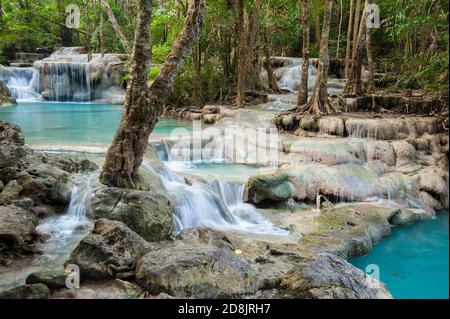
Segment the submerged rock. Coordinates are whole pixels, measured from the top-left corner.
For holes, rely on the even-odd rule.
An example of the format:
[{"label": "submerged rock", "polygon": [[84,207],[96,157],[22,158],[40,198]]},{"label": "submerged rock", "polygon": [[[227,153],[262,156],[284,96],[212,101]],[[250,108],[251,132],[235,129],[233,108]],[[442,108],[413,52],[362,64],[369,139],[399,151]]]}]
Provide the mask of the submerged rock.
[{"label": "submerged rock", "polygon": [[333,254],[327,253],[322,253],[310,259],[306,258],[294,269],[285,275],[282,281],[277,297],[282,298],[330,299],[391,299],[392,296],[383,283],[367,275],[363,272],[342,259]]},{"label": "submerged rock", "polygon": [[94,280],[110,279],[115,277],[121,273],[127,273],[134,270],[136,260],[145,253],[154,248],[138,235],[121,222],[104,219],[99,219],[95,224],[94,228],[91,233],[82,240],[71,254],[66,264],[75,264],[80,267],[81,275],[81,279],[86,278]]},{"label": "submerged rock", "polygon": [[172,233],[173,227],[172,217],[173,211],[168,197],[161,193],[144,191],[132,190],[110,187],[100,187],[95,190],[92,200],[92,210],[91,214],[93,218],[105,218],[120,221],[127,225],[131,229],[148,241],[158,241],[169,238]]},{"label": "submerged rock", "polygon": [[138,261],[136,269],[136,279],[138,283],[152,294],[166,293],[176,297],[201,298],[236,298],[251,294],[255,291],[255,277],[252,269],[248,262],[231,252],[212,246],[200,244],[180,244],[168,249],[164,249],[149,252]]}]

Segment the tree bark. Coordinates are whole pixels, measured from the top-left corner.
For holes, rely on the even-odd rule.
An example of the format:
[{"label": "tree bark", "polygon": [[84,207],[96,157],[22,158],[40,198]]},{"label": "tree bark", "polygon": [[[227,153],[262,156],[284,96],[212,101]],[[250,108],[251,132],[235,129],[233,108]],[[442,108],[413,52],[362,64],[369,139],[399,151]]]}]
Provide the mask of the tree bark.
[{"label": "tree bark", "polygon": [[129,44],[129,42],[117,21],[111,8],[108,0],[101,0],[102,3],[106,10],[107,15],[109,20],[119,39],[122,45],[128,53],[130,51]]},{"label": "tree bark", "polygon": [[275,77],[273,71],[272,65],[270,60],[272,48],[271,47],[271,41],[269,35],[269,28],[268,23],[269,25],[270,9],[270,1],[268,1],[267,6],[265,19],[266,21],[266,25],[263,29],[264,51],[265,56],[264,65],[268,75],[268,85],[270,90],[274,93],[279,93],[280,91]]},{"label": "tree bark", "polygon": [[132,75],[127,88],[124,110],[120,124],[113,141],[109,148],[100,178],[103,184],[110,186],[129,188],[136,188],[139,168],[142,162],[147,145],[149,136],[157,122],[160,113],[167,99],[172,92],[174,79],[182,67],[192,47],[199,35],[201,26],[203,22],[203,13],[204,5],[202,0],[191,0],[182,31],[175,39],[170,53],[157,78],[148,86],[147,81],[147,72],[150,67],[151,53],[151,48],[149,26],[151,11],[151,0],[138,0],[138,15],[132,59]]},{"label": "tree bark", "polygon": [[350,0],[350,5],[349,20],[347,33],[346,46],[345,67],[345,78],[349,78],[350,65],[350,61],[351,43],[353,26],[353,8],[354,0]]},{"label": "tree bark", "polygon": [[368,65],[368,72],[367,93],[373,93],[375,90],[374,68],[372,52],[371,35],[371,30],[367,28],[366,37],[366,46]]},{"label": "tree bark", "polygon": [[246,87],[252,90],[259,90],[261,87],[259,77],[258,63],[254,62],[258,60],[255,56],[257,52],[256,45],[255,45],[257,37],[259,30],[259,23],[261,0],[255,0],[254,2],[252,11],[247,30],[248,29],[246,49],[247,47],[246,57],[247,59],[245,64],[246,66]]},{"label": "tree bark", "polygon": [[352,60],[352,65],[349,78],[343,93],[358,96],[364,95],[361,78],[362,74],[362,63],[365,46],[367,28],[366,21],[369,13],[366,9],[368,5],[372,3],[372,0],[366,0],[365,3],[364,10],[362,18],[360,22],[359,31],[357,39],[358,40],[354,43],[355,47],[355,54]]},{"label": "tree bark", "polygon": [[321,39],[319,64],[317,76],[312,95],[310,101],[299,109],[300,112],[307,112],[316,116],[335,113],[339,111],[332,106],[328,98],[327,85],[327,78],[329,66],[329,51],[328,47],[330,28],[331,13],[334,0],[327,0],[325,13],[324,14]]},{"label": "tree bark", "polygon": [[340,10],[339,21],[338,36],[337,41],[336,54],[335,58],[337,59],[339,58],[340,42],[342,26],[343,12],[343,5],[342,0],[339,0],[339,6]]},{"label": "tree bark", "polygon": [[245,62],[246,64],[245,52],[245,42],[244,19],[244,5],[243,0],[237,0],[236,3],[237,23],[236,23],[238,39],[238,59],[237,82],[237,95],[236,99],[235,104],[239,108],[244,106],[245,88],[246,69]]},{"label": "tree bark", "polygon": [[359,32],[359,28],[360,8],[360,0],[356,0],[356,4],[354,16],[353,36],[353,40],[352,57],[352,62],[355,58],[356,52],[356,44],[358,37]]},{"label": "tree bark", "polygon": [[203,95],[202,81],[201,72],[202,57],[200,41],[198,40],[193,50],[193,57],[195,72],[195,98],[196,108],[200,109],[204,106]]},{"label": "tree bark", "polygon": [[308,0],[301,0],[302,14],[302,35],[303,41],[302,39],[303,51],[303,62],[301,70],[301,79],[298,96],[298,101],[297,105],[300,107],[304,105],[308,102],[308,86],[309,64],[309,34],[308,11]]}]

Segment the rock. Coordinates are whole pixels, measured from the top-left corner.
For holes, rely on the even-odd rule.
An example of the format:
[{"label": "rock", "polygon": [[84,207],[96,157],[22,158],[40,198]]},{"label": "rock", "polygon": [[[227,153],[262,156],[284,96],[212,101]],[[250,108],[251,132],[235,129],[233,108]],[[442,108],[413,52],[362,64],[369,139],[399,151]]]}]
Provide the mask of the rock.
[{"label": "rock", "polygon": [[149,252],[138,261],[136,269],[136,279],[138,284],[146,289],[152,294],[166,293],[179,298],[236,298],[251,294],[255,291],[255,278],[251,267],[248,262],[240,258],[235,254],[213,246],[198,244],[180,244],[172,248]]},{"label": "rock", "polygon": [[294,192],[294,188],[288,180],[289,175],[281,173],[276,174],[262,174],[250,177],[247,186],[246,190],[247,196],[248,201],[258,204],[264,200],[270,200],[279,202],[288,200],[293,196]]},{"label": "rock", "polygon": [[45,285],[40,283],[38,284],[23,285],[5,290],[0,293],[0,299],[50,299],[50,289]]},{"label": "rock", "polygon": [[432,209],[436,211],[442,210],[443,208],[443,206],[439,201],[429,194],[427,192],[421,191],[419,195],[419,198],[420,202],[421,202]]},{"label": "rock", "polygon": [[95,190],[92,200],[92,210],[91,214],[93,218],[105,218],[120,221],[127,225],[131,229],[148,241],[158,241],[169,238],[173,229],[172,215],[173,211],[169,199],[163,193],[132,190],[108,187],[100,187]]},{"label": "rock", "polygon": [[320,132],[332,135],[339,136],[344,136],[345,131],[345,127],[343,119],[338,117],[325,117],[319,119],[318,124]]},{"label": "rock", "polygon": [[397,166],[405,165],[414,163],[414,162],[416,158],[416,150],[414,146],[406,141],[392,141],[391,144],[394,150],[396,161]]},{"label": "rock", "polygon": [[26,209],[26,210],[31,209],[31,208],[34,204],[33,200],[29,198],[23,198],[13,201],[13,204],[16,206]]},{"label": "rock", "polygon": [[404,226],[413,224],[421,220],[431,219],[434,215],[434,214],[429,213],[422,209],[414,209],[408,208],[410,209],[402,209],[400,210],[389,219],[389,221],[392,225],[397,226]]},{"label": "rock", "polygon": [[23,146],[25,142],[25,140],[20,128],[16,125],[11,124],[0,120],[0,142],[6,141],[16,145]]},{"label": "rock", "polygon": [[19,193],[22,191],[22,187],[18,184],[16,180],[13,180],[8,183],[0,194],[0,205],[8,205],[10,204],[19,197]]},{"label": "rock", "polygon": [[143,291],[140,287],[133,283],[126,281],[118,279],[113,280],[113,285],[117,288],[121,290],[130,298],[134,298],[134,299],[143,297],[145,295],[145,291]]},{"label": "rock", "polygon": [[113,278],[119,273],[128,272],[134,270],[135,262],[140,256],[152,249],[152,246],[121,222],[104,219],[99,219],[95,224],[94,228],[91,233],[82,240],[71,254],[66,264],[75,264],[80,267],[81,275],[81,279],[86,278],[94,280],[99,280]]},{"label": "rock", "polygon": [[29,245],[35,241],[38,237],[35,231],[38,221],[37,217],[32,213],[19,207],[12,205],[8,206],[0,206],[0,242],[7,251],[24,250],[29,252]]},{"label": "rock", "polygon": [[205,227],[198,227],[194,228],[185,228],[178,234],[176,238],[186,243],[203,244],[215,246],[222,249],[234,251],[235,248],[232,242],[228,237],[226,233],[221,231],[215,230]]},{"label": "rock", "polygon": [[66,288],[66,280],[68,276],[68,273],[61,271],[37,271],[39,272],[34,272],[27,276],[25,282],[30,285],[35,284],[45,284],[49,288],[53,290],[59,289]]},{"label": "rock", "polygon": [[55,91],[47,88],[41,92],[40,95],[41,95],[43,99],[48,100],[55,100],[56,96]]},{"label": "rock", "polygon": [[324,253],[310,259],[305,259],[296,267],[288,273],[283,279],[278,293],[276,298],[327,299],[391,299],[392,297],[386,287],[379,281],[367,275],[363,272],[342,259],[332,254]]},{"label": "rock", "polygon": [[211,105],[207,105],[205,106],[204,106],[201,113],[204,114],[220,114],[221,112],[221,110],[219,106]]},{"label": "rock", "polygon": [[0,191],[1,193],[4,189],[4,185],[2,181],[0,179]]},{"label": "rock", "polygon": [[11,94],[8,88],[4,82],[2,81],[0,81],[0,106],[8,106],[12,105],[17,103],[16,102],[15,100],[11,98]]}]

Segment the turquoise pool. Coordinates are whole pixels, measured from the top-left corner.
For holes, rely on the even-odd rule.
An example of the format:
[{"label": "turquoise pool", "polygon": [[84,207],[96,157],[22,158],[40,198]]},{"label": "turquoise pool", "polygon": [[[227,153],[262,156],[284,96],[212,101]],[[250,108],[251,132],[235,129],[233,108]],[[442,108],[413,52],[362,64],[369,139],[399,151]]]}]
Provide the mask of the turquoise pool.
[{"label": "turquoise pool", "polygon": [[373,247],[373,251],[367,256],[355,258],[349,261],[363,271],[368,264],[377,264],[380,270],[380,278],[388,287],[395,298],[403,299],[418,298],[433,298],[445,299],[449,298],[449,212],[445,211],[438,214],[436,219],[422,222],[406,227],[393,229],[392,236]]},{"label": "turquoise pool", "polygon": [[[100,104],[88,103],[66,103],[38,102],[36,103],[21,103],[15,106],[0,108],[0,119],[20,126],[25,134],[26,142],[33,145],[38,144],[91,145],[109,145],[111,142],[120,120],[123,106],[119,105]],[[191,124],[188,122],[163,119],[157,125],[152,135],[169,135],[173,129],[181,127],[191,130]]]}]

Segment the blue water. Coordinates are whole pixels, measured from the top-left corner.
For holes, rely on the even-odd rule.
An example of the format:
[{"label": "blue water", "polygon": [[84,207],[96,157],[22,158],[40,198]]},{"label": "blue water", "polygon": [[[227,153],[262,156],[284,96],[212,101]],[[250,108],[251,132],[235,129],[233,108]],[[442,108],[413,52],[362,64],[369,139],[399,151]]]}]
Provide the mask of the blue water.
[{"label": "blue water", "polygon": [[428,299],[432,298],[445,299],[449,298],[449,215],[447,211],[438,214],[436,219],[420,222],[411,226],[393,229],[392,236],[374,246],[372,251],[369,255],[352,259],[351,263],[363,270],[370,264],[378,265],[380,272],[380,278],[388,287],[395,299]]},{"label": "blue water", "polygon": [[[37,103],[21,103],[15,106],[0,108],[0,119],[20,126],[24,134],[28,144],[60,144],[71,145],[75,144],[84,145],[109,145],[119,124],[123,107],[119,105],[84,103],[64,103],[41,102]],[[163,119],[157,125],[152,135],[169,135],[173,129],[180,127],[190,130],[192,125],[188,122]]]}]

